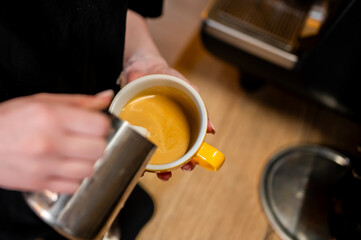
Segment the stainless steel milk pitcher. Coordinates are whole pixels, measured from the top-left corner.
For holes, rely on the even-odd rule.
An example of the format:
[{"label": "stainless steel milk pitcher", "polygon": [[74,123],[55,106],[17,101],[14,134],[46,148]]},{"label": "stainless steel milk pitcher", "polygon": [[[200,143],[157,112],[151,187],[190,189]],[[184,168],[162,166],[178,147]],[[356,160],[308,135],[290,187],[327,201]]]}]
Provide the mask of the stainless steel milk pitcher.
[{"label": "stainless steel milk pitcher", "polygon": [[31,208],[47,223],[64,236],[70,239],[77,240],[94,240],[101,239],[110,227],[144,171],[145,167],[155,150],[155,146],[137,131],[128,123],[113,116],[112,122],[113,130],[108,139],[108,144],[103,157],[96,162],[95,166],[95,172],[91,177],[84,179],[77,191],[72,195],[66,195],[53,193],[48,191],[38,192],[24,193],[25,199]]}]

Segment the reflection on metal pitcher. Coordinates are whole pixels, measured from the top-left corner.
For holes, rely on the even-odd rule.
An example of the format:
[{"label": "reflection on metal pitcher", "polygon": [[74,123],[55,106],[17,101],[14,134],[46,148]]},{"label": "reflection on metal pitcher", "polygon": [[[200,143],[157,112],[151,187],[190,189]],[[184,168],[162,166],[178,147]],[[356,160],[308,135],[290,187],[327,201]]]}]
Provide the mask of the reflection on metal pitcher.
[{"label": "reflection on metal pitcher", "polygon": [[103,157],[96,162],[95,167],[95,173],[90,178],[84,179],[79,188],[73,195],[58,194],[48,191],[29,193],[24,193],[25,198],[30,207],[47,223],[64,236],[70,239],[77,240],[95,240],[102,239],[110,228],[113,222],[142,174],[156,147],[149,141],[144,136],[140,131],[134,130],[132,126],[127,122],[112,116],[112,123],[113,129],[108,139],[108,144]]}]

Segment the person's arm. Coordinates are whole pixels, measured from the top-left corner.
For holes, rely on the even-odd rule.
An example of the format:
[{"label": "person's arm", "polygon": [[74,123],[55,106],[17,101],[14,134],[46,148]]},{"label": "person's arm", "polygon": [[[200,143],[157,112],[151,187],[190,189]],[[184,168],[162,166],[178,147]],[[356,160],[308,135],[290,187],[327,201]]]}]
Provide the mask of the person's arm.
[{"label": "person's arm", "polygon": [[[173,68],[169,66],[165,59],[163,58],[153,40],[145,20],[142,16],[128,9],[127,19],[125,44],[124,61],[124,67],[121,78],[122,78],[122,85],[126,84],[142,76],[153,74],[169,74],[178,77],[191,84],[196,89],[198,88],[190,83],[183,75]],[[160,179],[167,180],[171,177],[171,172],[166,173],[159,173],[157,174]],[[190,162],[181,168],[187,171],[194,169],[196,163]],[[211,133],[215,133],[213,125],[209,120],[207,132]]]},{"label": "person's arm", "polygon": [[157,48],[149,31],[145,19],[140,15],[131,10],[128,9],[125,41],[124,64],[123,76],[126,82],[127,83],[147,74],[157,73],[170,74],[181,78],[187,81],[187,80],[184,76],[174,69],[170,67]]},{"label": "person's arm", "polygon": [[149,31],[145,20],[142,16],[131,10],[128,10],[127,18],[126,23],[125,47],[124,58],[124,64],[128,63],[131,59],[138,58],[145,58],[149,57],[158,58],[166,65],[166,63],[155,44]]}]

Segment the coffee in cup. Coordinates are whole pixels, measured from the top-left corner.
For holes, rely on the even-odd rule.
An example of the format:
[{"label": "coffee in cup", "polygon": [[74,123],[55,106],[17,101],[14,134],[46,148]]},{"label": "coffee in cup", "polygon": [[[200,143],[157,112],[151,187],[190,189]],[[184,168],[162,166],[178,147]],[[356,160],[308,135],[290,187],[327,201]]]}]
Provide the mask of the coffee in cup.
[{"label": "coffee in cup", "polygon": [[204,142],[206,134],[208,121],[207,112],[203,101],[197,91],[188,83],[181,79],[168,75],[156,74],[142,77],[133,81],[120,90],[115,97],[110,107],[110,112],[133,125],[145,128],[149,132],[148,139],[157,145],[157,149],[146,168],[147,171],[160,172],[169,171],[183,165],[192,160],[208,170],[216,171],[221,167],[224,161],[224,155],[218,150]]}]

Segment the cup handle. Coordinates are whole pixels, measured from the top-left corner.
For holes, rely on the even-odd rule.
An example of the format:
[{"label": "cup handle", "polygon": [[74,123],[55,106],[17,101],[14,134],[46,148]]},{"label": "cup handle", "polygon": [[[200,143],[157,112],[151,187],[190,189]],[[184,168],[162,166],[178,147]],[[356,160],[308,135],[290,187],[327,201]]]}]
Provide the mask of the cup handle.
[{"label": "cup handle", "polygon": [[219,170],[220,168],[223,164],[225,160],[225,158],[224,154],[217,149],[210,145],[206,143],[203,143],[202,145],[195,156],[193,157],[193,161],[195,162],[202,167],[208,170],[215,171]]}]

